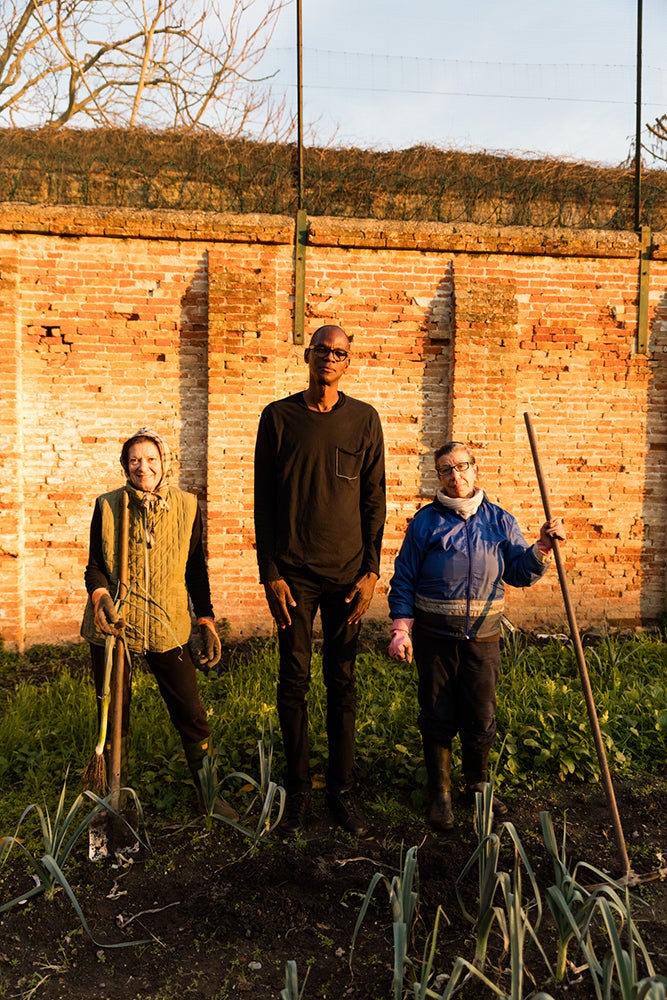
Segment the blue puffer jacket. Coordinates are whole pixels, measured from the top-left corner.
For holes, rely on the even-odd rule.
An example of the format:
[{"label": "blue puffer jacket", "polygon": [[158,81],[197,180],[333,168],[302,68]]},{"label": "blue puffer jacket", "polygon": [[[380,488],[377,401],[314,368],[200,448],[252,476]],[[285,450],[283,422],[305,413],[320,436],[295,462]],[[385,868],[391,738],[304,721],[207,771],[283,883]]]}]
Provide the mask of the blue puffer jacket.
[{"label": "blue puffer jacket", "polygon": [[437,499],[419,510],[407,529],[390,584],[389,605],[391,618],[410,618],[430,632],[461,638],[488,638],[499,635],[504,606],[505,583],[515,587],[530,587],[543,576],[549,565],[537,548],[526,541],[514,517],[485,498],[476,513],[466,520],[442,505]]}]

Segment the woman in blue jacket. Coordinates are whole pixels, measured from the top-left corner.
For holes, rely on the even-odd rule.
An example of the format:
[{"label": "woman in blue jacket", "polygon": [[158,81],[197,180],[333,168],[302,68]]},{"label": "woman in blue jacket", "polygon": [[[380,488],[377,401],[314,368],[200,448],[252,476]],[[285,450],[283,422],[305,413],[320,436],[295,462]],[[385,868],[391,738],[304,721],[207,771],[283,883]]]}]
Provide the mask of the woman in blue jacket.
[{"label": "woman in blue jacket", "polygon": [[[478,470],[471,452],[464,443],[451,441],[435,452],[435,464],[440,484],[433,502],[420,509],[408,526],[390,584],[389,605],[392,623],[389,655],[396,660],[415,659],[418,671],[419,722],[429,787],[428,821],[435,830],[448,831],[455,825],[451,802],[451,748],[454,735],[460,735],[466,795],[471,801],[488,779],[488,756],[496,734],[496,688],[500,664],[500,631],[504,608],[504,584],[522,588],[533,585],[544,575],[551,561],[552,538],[566,540],[561,519],[555,518],[542,525],[537,543],[529,545],[512,515],[488,500],[476,483]],[[506,814],[507,808],[496,798],[493,805],[496,816]]]}]

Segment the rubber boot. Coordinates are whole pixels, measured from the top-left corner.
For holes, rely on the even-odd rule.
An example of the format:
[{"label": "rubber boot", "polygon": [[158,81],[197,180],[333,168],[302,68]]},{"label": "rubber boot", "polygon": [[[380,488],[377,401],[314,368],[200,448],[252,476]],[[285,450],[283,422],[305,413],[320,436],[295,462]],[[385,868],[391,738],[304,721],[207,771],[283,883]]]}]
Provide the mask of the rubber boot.
[{"label": "rubber boot", "polygon": [[[483,792],[484,785],[488,782],[488,751],[476,751],[462,748],[462,765],[465,781],[465,797],[474,804],[476,792]],[[493,793],[493,807],[494,817],[498,818],[507,815],[508,807]]]},{"label": "rubber boot", "polygon": [[427,819],[432,828],[441,832],[451,831],[456,823],[452,809],[451,794],[451,751],[429,740],[423,740],[424,752],[424,757],[428,781],[429,800],[427,810]]},{"label": "rubber boot", "polygon": [[[204,756],[212,756],[208,739],[200,742],[188,743],[183,742],[184,750],[189,769],[191,773],[197,794],[199,810],[204,816],[208,813],[203,798],[199,773],[202,768]],[[223,817],[233,822],[238,822],[239,818],[237,811],[218,794],[216,794],[214,812]]]}]

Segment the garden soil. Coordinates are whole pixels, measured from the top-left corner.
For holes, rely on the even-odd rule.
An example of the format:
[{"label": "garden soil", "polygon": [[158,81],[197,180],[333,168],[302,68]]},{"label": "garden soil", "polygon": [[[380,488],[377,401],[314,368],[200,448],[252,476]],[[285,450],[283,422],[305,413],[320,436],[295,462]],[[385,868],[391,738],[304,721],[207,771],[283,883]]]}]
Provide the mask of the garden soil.
[{"label": "garden soil", "polygon": [[[409,848],[417,846],[419,904],[409,949],[414,968],[405,974],[405,996],[413,996],[412,987],[437,910],[441,908],[432,986],[441,993],[457,956],[473,959],[475,938],[473,927],[463,916],[455,882],[477,845],[472,808],[456,799],[457,828],[448,835],[434,835],[414,808],[397,803],[391,814],[373,806],[377,788],[365,792],[369,834],[357,839],[335,829],[326,811],[321,790],[314,793],[312,821],[304,837],[284,843],[272,835],[260,848],[248,851],[248,840],[221,823],[208,830],[202,818],[185,827],[168,826],[160,816],[145,817],[152,850],[97,863],[89,862],[85,843],[66,873],[95,941],[91,941],[62,889],[50,899],[40,896],[0,915],[0,994],[9,1000],[168,1000],[220,1000],[237,997],[278,1000],[285,985],[285,963],[295,961],[303,1000],[390,1000],[392,996],[393,930],[387,887]],[[630,891],[633,916],[658,972],[667,974],[667,780],[648,777],[615,788],[632,870],[643,880]],[[539,811],[550,811],[560,844],[565,826],[568,859],[592,864],[614,877],[622,874],[603,788],[565,784],[541,793],[510,796],[509,815],[534,866],[542,892],[552,883],[552,866],[542,846]],[[556,998],[590,999],[594,993],[580,956],[573,951],[565,983],[554,984],[536,948],[527,946],[524,968],[526,997],[538,986]],[[498,933],[493,932],[485,973],[509,993],[509,962]],[[0,900],[8,900],[30,881],[16,857],[0,870]],[[355,923],[375,873],[386,876],[378,883],[352,950]],[[556,953],[547,915],[539,935],[551,960]],[[506,832],[502,836],[501,868],[512,872],[513,858]],[[464,901],[474,907],[476,877],[474,871],[463,883]],[[475,981],[459,995],[477,998],[493,994]],[[580,871],[580,880],[593,885],[594,877]],[[529,897],[528,878],[523,877],[523,897]]]}]

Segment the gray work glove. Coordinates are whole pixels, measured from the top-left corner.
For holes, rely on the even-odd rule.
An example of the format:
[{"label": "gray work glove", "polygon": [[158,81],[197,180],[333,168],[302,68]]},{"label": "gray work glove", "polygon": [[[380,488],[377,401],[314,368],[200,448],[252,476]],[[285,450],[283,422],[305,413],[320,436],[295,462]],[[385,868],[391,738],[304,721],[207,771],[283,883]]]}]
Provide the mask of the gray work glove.
[{"label": "gray work glove", "polygon": [[124,620],[118,615],[113,601],[109,592],[105,590],[101,590],[93,599],[94,607],[94,616],[95,624],[102,633],[109,635],[120,636],[124,627]]},{"label": "gray work glove", "polygon": [[200,630],[201,648],[197,653],[200,667],[206,672],[216,666],[219,662],[221,657],[221,643],[214,624],[213,620],[208,618],[202,618],[197,621]]}]

